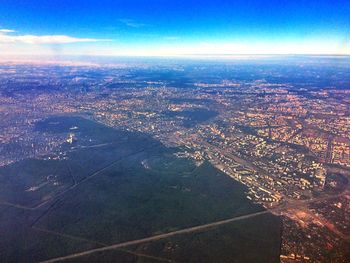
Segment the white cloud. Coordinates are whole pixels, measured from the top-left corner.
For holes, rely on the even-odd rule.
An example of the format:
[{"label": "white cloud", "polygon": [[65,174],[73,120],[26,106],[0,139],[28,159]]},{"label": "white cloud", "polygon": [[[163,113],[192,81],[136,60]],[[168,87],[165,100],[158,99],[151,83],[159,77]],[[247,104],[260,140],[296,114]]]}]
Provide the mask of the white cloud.
[{"label": "white cloud", "polygon": [[[0,58],[5,55],[50,55],[54,56],[69,55],[93,55],[118,56],[203,56],[241,55],[261,54],[259,55],[281,54],[350,54],[350,43],[346,41],[341,41],[333,39],[306,39],[291,41],[276,40],[274,41],[216,41],[188,42],[184,39],[175,35],[163,36],[162,40],[168,40],[155,42],[162,37],[158,35],[148,34],[137,34],[139,38],[146,37],[152,40],[139,43],[116,41],[105,39],[85,38],[81,38],[63,35],[20,35],[9,30],[0,29]],[[75,45],[65,45],[63,44],[78,43]],[[91,42],[91,44],[79,44],[79,43]],[[34,44],[43,44],[39,48]],[[103,41],[113,41],[108,43],[103,43]]]},{"label": "white cloud", "polygon": [[40,35],[42,36],[36,35],[18,35],[8,34],[16,31],[12,30],[6,29],[1,29],[0,32],[0,43],[15,43],[38,44],[63,44],[76,43],[91,42],[112,41],[108,39],[83,38],[80,38],[63,35]]},{"label": "white cloud", "polygon": [[11,33],[15,32],[15,30],[5,29],[0,29],[0,33]]}]

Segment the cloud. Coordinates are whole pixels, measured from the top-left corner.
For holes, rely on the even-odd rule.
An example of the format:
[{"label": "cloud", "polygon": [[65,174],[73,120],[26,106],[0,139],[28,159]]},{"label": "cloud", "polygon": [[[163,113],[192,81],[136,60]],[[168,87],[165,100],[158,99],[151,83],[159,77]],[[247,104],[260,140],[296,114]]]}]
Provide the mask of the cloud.
[{"label": "cloud", "polygon": [[11,33],[15,32],[15,30],[5,29],[0,29],[0,33]]},{"label": "cloud", "polygon": [[34,35],[13,35],[8,33],[16,32],[13,30],[5,29],[1,29],[0,32],[0,43],[18,43],[35,44],[63,44],[76,43],[91,42],[112,41],[109,39],[105,39],[85,38],[80,38],[63,35],[40,35],[42,36]]},{"label": "cloud", "polygon": [[125,25],[129,27],[138,28],[146,26],[146,24],[137,22],[135,20],[131,19],[119,19],[119,23],[120,22]]}]

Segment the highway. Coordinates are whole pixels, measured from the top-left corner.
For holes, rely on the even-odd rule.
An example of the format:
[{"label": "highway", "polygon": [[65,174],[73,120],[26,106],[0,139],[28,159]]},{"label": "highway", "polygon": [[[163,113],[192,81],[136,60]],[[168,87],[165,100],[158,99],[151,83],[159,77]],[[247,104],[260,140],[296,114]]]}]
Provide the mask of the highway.
[{"label": "highway", "polygon": [[167,233],[162,234],[149,237],[141,239],[129,241],[112,245],[94,249],[66,256],[56,258],[44,261],[41,263],[47,263],[60,262],[65,260],[77,258],[83,256],[87,256],[97,252],[102,252],[110,250],[118,249],[130,246],[159,240],[183,234],[189,234],[194,232],[198,232],[205,231],[209,229],[230,223],[237,221],[243,220],[270,213],[267,209],[266,211],[262,211],[254,213],[236,217],[207,224],[192,227]]}]

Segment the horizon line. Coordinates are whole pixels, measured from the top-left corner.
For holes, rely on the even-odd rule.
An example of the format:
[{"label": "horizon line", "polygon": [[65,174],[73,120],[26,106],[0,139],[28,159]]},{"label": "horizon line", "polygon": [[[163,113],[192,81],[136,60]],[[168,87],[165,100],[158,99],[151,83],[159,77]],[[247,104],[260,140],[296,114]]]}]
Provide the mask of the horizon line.
[{"label": "horizon line", "polygon": [[[300,54],[296,53],[294,54],[192,54],[170,55],[77,55],[79,54],[57,56],[49,55],[23,55],[17,56],[13,55],[0,57],[0,64],[13,64],[17,63],[30,64],[46,64],[79,65],[94,65],[98,66],[102,64],[114,64],[119,62],[117,61],[112,62],[103,61],[99,61],[99,59],[128,59],[126,58],[135,59],[207,59],[246,60],[277,58],[283,58],[288,59],[301,57],[308,58],[343,58],[350,59],[350,54]],[[125,64],[125,60],[120,62]]]}]

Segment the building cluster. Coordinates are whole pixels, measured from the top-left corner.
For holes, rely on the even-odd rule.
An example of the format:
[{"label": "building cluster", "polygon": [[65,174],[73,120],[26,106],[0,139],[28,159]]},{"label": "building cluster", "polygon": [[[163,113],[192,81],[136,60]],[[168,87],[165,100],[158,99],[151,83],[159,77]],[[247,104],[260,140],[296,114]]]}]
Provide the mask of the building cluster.
[{"label": "building cluster", "polygon": [[[57,69],[52,66],[3,65],[0,71],[0,167],[25,158],[38,158],[57,152],[49,158],[65,158],[64,152],[57,150],[64,142],[73,145],[76,138],[74,129],[68,134],[56,135],[38,132],[35,128],[36,123],[51,115],[72,114],[84,116],[118,129],[147,133],[168,146],[180,146],[179,157],[190,158],[199,165],[207,160],[224,173],[247,186],[247,198],[283,215],[286,224],[281,258],[282,262],[307,261],[314,262],[323,256],[322,250],[342,246],[340,232],[349,232],[349,200],[349,196],[333,189],[341,189],[337,184],[346,184],[340,180],[333,180],[329,168],[335,166],[345,170],[350,168],[350,146],[349,89],[338,90],[331,88],[310,89],[300,88],[291,81],[284,83],[269,82],[264,79],[251,80],[250,78],[237,80],[222,78],[207,78],[194,75],[192,82],[180,84],[155,74],[144,78],[133,78],[134,67],[101,68],[82,66],[68,66]],[[305,205],[306,209],[295,211],[294,204]],[[295,218],[290,211],[306,215]],[[267,73],[273,76],[281,73],[276,70]],[[331,194],[338,195],[335,199],[324,198]],[[181,73],[185,69],[178,65],[175,69]],[[321,238],[325,238],[327,247],[320,243]],[[322,215],[321,221],[316,214]]]}]

